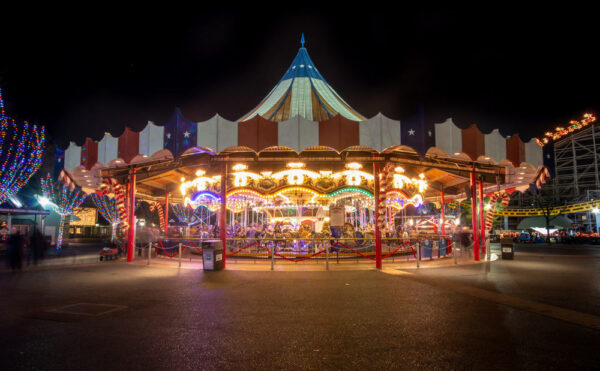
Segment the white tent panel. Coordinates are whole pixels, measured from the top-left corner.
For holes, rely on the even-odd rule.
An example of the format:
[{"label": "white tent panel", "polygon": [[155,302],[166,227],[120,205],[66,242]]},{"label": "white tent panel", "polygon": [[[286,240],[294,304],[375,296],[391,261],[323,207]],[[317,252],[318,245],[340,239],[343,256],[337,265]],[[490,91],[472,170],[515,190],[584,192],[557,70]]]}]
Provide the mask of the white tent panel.
[{"label": "white tent panel", "polygon": [[272,108],[283,96],[289,89],[293,79],[289,79],[282,81],[272,90],[264,101],[255,110],[252,115],[248,116],[246,119],[247,120],[257,115],[261,115],[262,116]]},{"label": "white tent panel", "polygon": [[435,146],[443,150],[450,155],[462,152],[462,130],[453,123],[452,118],[447,118],[444,122],[435,124]]},{"label": "white tent panel", "polygon": [[218,143],[217,144],[218,122],[218,116],[216,115],[209,120],[197,123],[197,147],[203,147],[212,149],[213,151],[217,151]]},{"label": "white tent panel", "polygon": [[382,149],[401,144],[401,122],[398,120],[393,120],[387,117],[380,113],[381,117],[381,141]]},{"label": "white tent panel", "polygon": [[308,120],[302,117],[298,117],[299,123],[299,147],[301,151],[309,147],[318,146],[319,144],[319,123],[317,122]]},{"label": "white tent panel", "polygon": [[543,150],[541,146],[536,143],[535,139],[531,139],[529,142],[525,143],[525,161],[531,164],[536,167],[543,165]]},{"label": "white tent panel", "polygon": [[298,152],[300,152],[306,148],[313,146],[318,146],[319,141],[318,130],[318,122],[311,121],[299,116],[296,116],[288,120],[278,123],[278,146],[285,146],[293,149]]},{"label": "white tent panel", "polygon": [[101,164],[106,164],[114,159],[118,157],[118,138],[113,137],[110,133],[106,133],[102,139],[98,144],[98,162],[103,163]]},{"label": "white tent panel", "polygon": [[81,164],[81,147],[76,145],[74,142],[70,142],[69,147],[65,151],[65,163],[64,165],[66,170],[70,171]]},{"label": "white tent panel", "polygon": [[379,151],[381,151],[393,145],[400,145],[400,140],[401,130],[400,121],[389,119],[379,112],[377,115],[369,119],[359,123],[359,141],[360,145],[370,147]]},{"label": "white tent panel", "polygon": [[238,122],[228,120],[216,114],[217,120],[217,146],[216,151],[219,152],[229,147],[233,147],[238,145]]},{"label": "white tent panel", "polygon": [[164,148],[164,127],[162,126],[155,125],[152,121],[148,121],[147,125],[139,134],[139,152],[149,157],[156,153]]},{"label": "white tent panel", "polygon": [[299,115],[311,120],[313,119],[312,110],[312,92],[311,83],[308,77],[298,77],[294,79],[292,87],[292,93],[290,107],[290,116],[293,117]]},{"label": "white tent panel", "polygon": [[498,129],[494,129],[491,133],[484,135],[485,151],[487,156],[493,159],[498,162],[506,159],[506,139],[500,134]]},{"label": "white tent panel", "polygon": [[[362,119],[356,116],[343,104],[337,99],[338,95],[327,83],[319,79],[311,79],[314,87],[323,100],[329,104],[336,112],[345,117],[351,120],[358,121]],[[336,114],[333,111],[332,114]]]}]

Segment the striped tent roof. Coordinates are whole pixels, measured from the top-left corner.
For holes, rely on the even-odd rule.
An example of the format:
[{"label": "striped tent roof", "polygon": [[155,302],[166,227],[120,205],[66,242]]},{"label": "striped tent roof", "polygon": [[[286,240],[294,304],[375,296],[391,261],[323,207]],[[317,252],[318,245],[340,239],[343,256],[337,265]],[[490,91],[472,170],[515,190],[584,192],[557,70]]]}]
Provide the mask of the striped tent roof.
[{"label": "striped tent roof", "polygon": [[349,106],[325,80],[309,56],[304,44],[304,35],[302,35],[301,47],[287,71],[270,93],[257,106],[238,121],[244,121],[259,115],[269,120],[279,122],[288,120],[296,115],[312,121],[325,121],[339,114],[347,119],[355,121],[362,121],[366,118]]}]

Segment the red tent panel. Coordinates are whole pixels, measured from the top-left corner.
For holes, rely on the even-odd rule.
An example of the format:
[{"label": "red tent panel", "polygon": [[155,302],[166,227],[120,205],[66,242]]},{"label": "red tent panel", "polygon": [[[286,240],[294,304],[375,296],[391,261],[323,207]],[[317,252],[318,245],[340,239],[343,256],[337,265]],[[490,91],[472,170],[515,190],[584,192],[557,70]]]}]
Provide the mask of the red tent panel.
[{"label": "red tent panel", "polygon": [[139,133],[133,131],[126,126],[125,130],[118,140],[118,157],[123,159],[126,162],[130,162],[135,156],[139,154]]},{"label": "red tent panel", "polygon": [[319,122],[319,145],[333,148],[340,151],[351,146],[355,146],[360,144],[359,129],[359,123],[348,119],[339,114],[328,120]]},{"label": "red tent panel", "polygon": [[259,151],[265,148],[278,145],[278,123],[265,119],[258,115],[248,120],[238,123],[238,146],[246,146],[251,148],[258,152]]},{"label": "red tent panel", "polygon": [[521,162],[525,161],[525,147],[523,142],[520,138],[518,134],[516,134],[506,139],[506,151],[507,159],[511,161],[514,166],[519,166]]},{"label": "red tent panel", "polygon": [[485,155],[485,138],[483,134],[477,127],[474,123],[468,128],[462,130],[462,151],[470,156],[473,160],[477,160],[479,156]]},{"label": "red tent panel", "polygon": [[80,163],[88,170],[98,161],[98,143],[87,137],[85,142],[81,149],[81,159]]}]

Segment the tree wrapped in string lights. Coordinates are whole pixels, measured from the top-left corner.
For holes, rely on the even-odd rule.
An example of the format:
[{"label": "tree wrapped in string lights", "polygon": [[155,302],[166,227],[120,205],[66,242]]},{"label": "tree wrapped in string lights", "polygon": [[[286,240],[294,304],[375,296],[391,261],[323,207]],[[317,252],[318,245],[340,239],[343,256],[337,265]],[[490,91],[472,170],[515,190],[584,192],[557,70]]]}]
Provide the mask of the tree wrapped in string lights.
[{"label": "tree wrapped in string lights", "polygon": [[118,209],[114,198],[112,199],[106,196],[99,196],[98,194],[92,193],[91,196],[92,200],[96,206],[101,215],[111,224],[112,230],[111,241],[115,241],[117,238],[117,228],[120,222],[120,218],[118,213]]},{"label": "tree wrapped in string lights", "polygon": [[45,128],[41,126],[32,125],[27,122],[21,124],[16,122],[5,115],[1,89],[0,92],[0,203],[4,202],[18,192],[40,168],[42,161],[42,155],[45,143]]},{"label": "tree wrapped in string lights", "polygon": [[73,213],[74,209],[82,203],[85,197],[85,193],[72,182],[67,182],[53,181],[49,173],[47,176],[41,178],[42,192],[48,200],[54,204],[57,212],[60,216],[60,222],[56,246],[57,250],[61,248],[62,242],[65,218]]}]

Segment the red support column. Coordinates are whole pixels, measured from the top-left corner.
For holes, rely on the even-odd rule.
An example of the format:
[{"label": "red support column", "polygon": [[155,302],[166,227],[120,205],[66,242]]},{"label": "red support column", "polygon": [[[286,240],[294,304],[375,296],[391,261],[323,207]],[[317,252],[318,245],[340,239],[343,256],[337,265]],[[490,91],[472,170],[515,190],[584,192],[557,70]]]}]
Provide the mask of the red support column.
[{"label": "red support column", "polygon": [[485,233],[485,226],[484,205],[483,182],[484,181],[480,181],[478,182],[479,188],[479,207],[480,229],[480,241],[482,249],[482,254],[484,255],[486,254]]},{"label": "red support column", "polygon": [[381,233],[378,222],[379,204],[380,191],[379,168],[379,163],[375,162],[373,164],[374,188],[375,210],[376,217],[375,218],[375,225],[374,229],[375,237],[376,266],[377,270],[382,268],[382,254],[381,237]]},{"label": "red support column", "polygon": [[480,261],[479,254],[479,240],[478,233],[477,210],[477,201],[476,186],[475,173],[472,171],[470,174],[470,190],[471,194],[472,214],[472,223],[473,239],[473,243],[474,261]]},{"label": "red support column", "polygon": [[135,193],[136,185],[135,187],[136,177],[135,173],[136,169],[135,168],[131,170],[130,177],[130,182],[128,185],[129,196],[128,201],[128,222],[129,226],[128,233],[127,256],[127,261],[130,262],[133,260],[134,249],[135,245],[135,227],[136,229],[135,220]]},{"label": "red support column", "polygon": [[445,206],[444,193],[442,189],[441,194],[441,228],[442,238],[446,239],[445,238]]},{"label": "red support column", "polygon": [[169,193],[168,191],[165,195],[165,208],[164,212],[165,224],[165,230],[164,234],[165,238],[168,237],[168,233],[169,217]]},{"label": "red support column", "polygon": [[227,227],[226,222],[226,218],[227,202],[226,198],[227,192],[227,163],[223,162],[221,165],[221,190],[220,194],[221,200],[221,204],[219,214],[219,226],[220,238],[222,242],[223,246],[223,269],[226,265],[226,249],[227,245],[226,230]]}]

